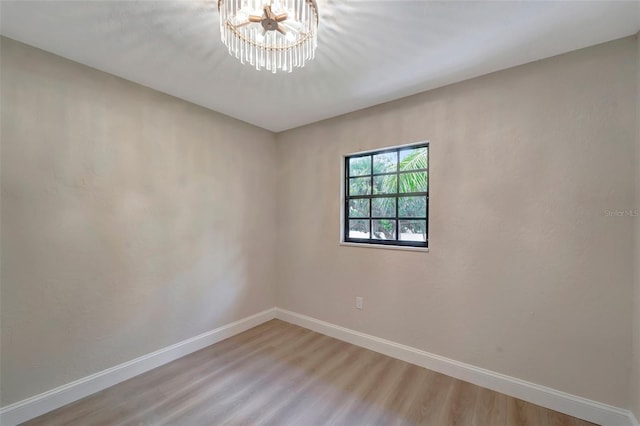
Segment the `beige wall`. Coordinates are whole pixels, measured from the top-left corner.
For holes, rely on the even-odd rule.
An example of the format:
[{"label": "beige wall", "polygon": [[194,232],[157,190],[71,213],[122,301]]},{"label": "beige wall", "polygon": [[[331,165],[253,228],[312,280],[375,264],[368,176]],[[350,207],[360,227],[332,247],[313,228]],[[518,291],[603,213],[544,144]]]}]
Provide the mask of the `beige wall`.
[{"label": "beige wall", "polygon": [[[640,418],[640,367],[628,378],[632,365],[640,365],[640,270],[636,277],[635,320],[633,314],[634,225],[636,238],[635,267],[640,269],[640,220],[605,216],[605,210],[628,209],[634,198],[634,140],[636,145],[636,183],[640,189],[640,119],[635,119],[636,93],[629,90],[637,77],[637,41],[629,38],[511,69],[279,134],[269,132],[4,38],[1,51],[2,193],[1,407],[276,305],[454,359],[621,407],[632,405]],[[431,252],[425,253],[339,246],[340,168],[342,154],[427,139],[431,140]],[[365,310],[354,309],[354,296],[365,296]]]},{"label": "beige wall", "polygon": [[[634,199],[635,90],[636,40],[627,38],[482,77],[293,130],[278,135],[278,303],[280,307],[488,369],[617,406],[628,407],[630,386],[634,220],[630,217],[606,217],[605,210],[629,209]],[[429,139],[431,143],[430,253],[339,246],[341,167],[342,154]],[[354,309],[354,297],[364,296],[364,311]]]},{"label": "beige wall", "polygon": [[1,45],[2,195],[2,356],[1,405],[7,405],[274,306],[275,172],[276,163],[274,134],[115,77],[4,38]]},{"label": "beige wall", "polygon": [[[634,311],[633,328],[633,358],[632,391],[631,396],[632,400],[631,407],[637,419],[640,420],[640,217],[635,217],[635,283]],[[637,95],[636,114],[636,127],[637,131],[636,138],[636,191],[635,208],[640,213],[640,43],[637,42],[637,82],[636,91]],[[638,36],[636,36],[636,41],[638,40]]]}]

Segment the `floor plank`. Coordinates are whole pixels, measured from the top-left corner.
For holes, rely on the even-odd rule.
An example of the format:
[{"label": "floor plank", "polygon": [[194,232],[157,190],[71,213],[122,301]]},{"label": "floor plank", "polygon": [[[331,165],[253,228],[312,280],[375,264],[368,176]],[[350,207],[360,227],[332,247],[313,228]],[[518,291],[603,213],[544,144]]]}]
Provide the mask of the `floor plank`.
[{"label": "floor plank", "polygon": [[519,400],[337,340],[279,320],[273,320],[245,332],[32,420],[25,425],[292,425],[381,425],[542,426],[586,426],[590,423]]}]

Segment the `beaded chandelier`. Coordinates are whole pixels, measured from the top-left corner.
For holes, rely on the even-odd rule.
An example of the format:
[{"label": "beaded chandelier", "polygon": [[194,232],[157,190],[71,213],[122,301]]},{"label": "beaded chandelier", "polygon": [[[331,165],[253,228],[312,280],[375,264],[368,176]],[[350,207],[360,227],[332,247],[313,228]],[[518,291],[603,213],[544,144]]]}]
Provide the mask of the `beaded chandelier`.
[{"label": "beaded chandelier", "polygon": [[222,42],[229,48],[229,53],[237,58],[243,63],[247,62],[259,70],[263,68],[275,73],[279,70],[290,72],[296,67],[303,67],[305,62],[314,58],[317,45],[317,32],[319,20],[317,4],[315,0],[218,0],[218,7],[220,14],[220,26]]}]

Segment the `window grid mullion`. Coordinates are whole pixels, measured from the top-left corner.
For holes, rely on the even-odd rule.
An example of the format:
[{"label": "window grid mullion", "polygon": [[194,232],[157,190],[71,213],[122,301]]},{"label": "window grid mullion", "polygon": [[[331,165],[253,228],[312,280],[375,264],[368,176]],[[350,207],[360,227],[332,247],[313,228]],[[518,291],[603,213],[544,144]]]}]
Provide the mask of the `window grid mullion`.
[{"label": "window grid mullion", "polygon": [[352,178],[365,178],[373,176],[375,177],[380,176],[386,176],[400,174],[408,174],[425,172],[429,171],[426,169],[409,169],[411,170],[406,170],[391,172],[373,173],[350,176]]},{"label": "window grid mullion", "polygon": [[[372,201],[371,203],[372,198],[369,198],[368,202],[369,204],[369,239],[373,239],[372,218],[371,220],[372,214],[372,210],[371,212],[372,205]],[[370,195],[373,195],[373,187],[374,189],[373,182],[373,155],[371,155],[370,158],[370,170],[371,174],[370,179]]]},{"label": "window grid mullion", "polygon": [[411,193],[392,193],[384,194],[362,195],[357,195],[349,196],[349,199],[354,199],[383,198],[406,197],[425,196],[429,196],[429,192],[413,192]]},{"label": "window grid mullion", "polygon": [[400,172],[399,174],[400,168],[400,152],[399,149],[396,153],[396,183],[395,208],[396,206],[395,213],[395,224],[396,226],[395,241],[399,241],[400,228],[399,227],[399,192]]},{"label": "window grid mullion", "polygon": [[[426,220],[426,217],[381,217],[371,216],[370,218],[374,220],[422,220]],[[367,219],[370,217],[363,217],[361,218],[352,218],[355,219]]]}]

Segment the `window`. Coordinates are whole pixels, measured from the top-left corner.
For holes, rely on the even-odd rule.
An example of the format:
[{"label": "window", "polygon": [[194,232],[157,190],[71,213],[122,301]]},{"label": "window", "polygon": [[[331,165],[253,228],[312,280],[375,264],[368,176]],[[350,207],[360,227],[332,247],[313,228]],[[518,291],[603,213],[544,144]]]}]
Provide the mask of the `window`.
[{"label": "window", "polygon": [[345,157],[345,185],[343,238],[344,242],[416,247],[428,247],[428,212],[429,208],[428,177],[428,143],[419,144],[350,155]]}]

